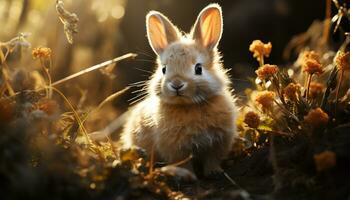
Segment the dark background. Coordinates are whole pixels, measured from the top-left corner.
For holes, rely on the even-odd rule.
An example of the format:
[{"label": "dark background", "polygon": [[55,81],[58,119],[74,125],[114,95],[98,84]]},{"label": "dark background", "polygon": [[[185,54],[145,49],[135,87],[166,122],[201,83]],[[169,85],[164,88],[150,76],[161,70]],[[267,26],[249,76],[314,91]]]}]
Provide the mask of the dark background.
[{"label": "dark background", "polygon": [[[273,45],[271,56],[266,62],[276,64],[280,64],[292,61],[282,60],[282,54],[285,47],[293,36],[306,31],[313,21],[318,19],[320,20],[324,19],[325,11],[325,1],[313,0],[228,0],[215,1],[203,0],[198,1],[178,0],[129,0],[126,7],[126,13],[121,23],[120,27],[122,34],[120,45],[120,53],[133,52],[139,53],[141,59],[136,61],[138,67],[147,70],[153,70],[152,62],[145,61],[140,61],[144,59],[153,60],[147,55],[155,56],[148,44],[145,32],[145,16],[149,10],[158,10],[170,18],[175,25],[185,32],[189,32],[200,10],[210,3],[217,2],[223,7],[224,29],[222,40],[218,48],[223,52],[225,68],[232,68],[231,73],[235,87],[239,92],[246,87],[248,83],[247,78],[254,75],[254,71],[258,64],[249,51],[249,45],[254,39],[259,39],[265,42],[271,41]],[[120,68],[120,73],[126,73],[130,74],[130,70],[134,71],[135,79],[140,80],[144,79],[145,74],[138,70],[130,69],[130,63],[126,63]]]},{"label": "dark background", "polygon": [[[19,71],[29,73],[36,71],[44,77],[38,61],[33,59],[30,51],[36,47],[48,47],[52,49],[52,66],[50,73],[53,81],[57,81],[83,69],[130,52],[140,55],[135,59],[120,62],[108,72],[101,73],[97,71],[86,74],[58,86],[58,87],[78,109],[97,105],[110,95],[124,88],[130,84],[148,79],[154,71],[156,55],[152,51],[146,38],[145,17],[150,10],[158,10],[171,19],[173,23],[185,32],[189,32],[200,11],[210,3],[219,3],[223,9],[224,27],[223,35],[219,48],[223,55],[225,68],[229,69],[236,95],[244,100],[244,90],[251,86],[249,78],[254,78],[258,64],[249,51],[249,45],[254,40],[259,39],[265,42],[272,42],[273,47],[270,57],[264,62],[278,65],[282,67],[295,61],[297,55],[291,56],[289,60],[282,60],[283,51],[292,37],[306,31],[315,20],[324,20],[326,0],[220,0],[216,1],[206,0],[64,0],[65,8],[79,16],[78,33],[74,35],[74,44],[69,44],[65,36],[63,26],[58,17],[55,7],[55,1],[37,0],[0,0],[0,41],[4,42],[12,39],[22,32],[28,32],[32,34],[27,38],[32,47],[22,52],[20,58],[15,54],[11,55],[7,61],[14,75]],[[129,108],[130,100],[139,94],[131,92],[141,88],[134,87],[126,93],[115,100],[112,108],[107,107],[102,111],[104,118],[96,118],[102,122],[101,127]],[[95,130],[99,127],[96,123],[92,123]],[[337,13],[333,5],[333,15]]]}]

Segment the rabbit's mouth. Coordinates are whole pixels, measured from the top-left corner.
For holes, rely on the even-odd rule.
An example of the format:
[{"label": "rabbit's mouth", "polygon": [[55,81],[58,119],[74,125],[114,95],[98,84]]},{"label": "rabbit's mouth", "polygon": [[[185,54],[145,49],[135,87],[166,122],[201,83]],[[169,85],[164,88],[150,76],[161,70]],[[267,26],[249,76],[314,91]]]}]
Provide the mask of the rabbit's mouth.
[{"label": "rabbit's mouth", "polygon": [[192,104],[193,102],[190,97],[187,96],[187,95],[180,91],[176,91],[178,92],[173,92],[171,95],[161,96],[161,100],[166,103],[171,104]]},{"label": "rabbit's mouth", "polygon": [[171,98],[184,98],[182,99],[187,98],[185,94],[183,93],[185,92],[178,91],[174,91],[172,95],[171,94]]},{"label": "rabbit's mouth", "polygon": [[207,101],[204,95],[190,95],[180,92],[175,92],[171,95],[163,96],[161,96],[161,100],[166,103],[169,104],[179,104],[177,105],[186,104],[186,105],[193,104],[201,104],[207,102]]}]

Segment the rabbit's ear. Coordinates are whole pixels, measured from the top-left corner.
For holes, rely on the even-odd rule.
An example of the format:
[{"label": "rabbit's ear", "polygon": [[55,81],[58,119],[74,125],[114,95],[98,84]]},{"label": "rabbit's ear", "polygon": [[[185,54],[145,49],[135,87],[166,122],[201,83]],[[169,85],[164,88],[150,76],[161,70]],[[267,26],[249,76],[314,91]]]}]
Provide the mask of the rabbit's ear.
[{"label": "rabbit's ear", "polygon": [[223,24],[221,7],[217,4],[210,4],[205,8],[201,11],[193,28],[191,34],[193,39],[201,44],[205,47],[209,49],[214,49],[218,44],[220,40],[222,34]]},{"label": "rabbit's ear", "polygon": [[168,45],[175,41],[179,40],[179,33],[176,27],[171,23],[169,19],[159,12],[155,11],[151,11],[146,17],[146,21],[147,35],[150,45],[156,54],[160,55]]}]

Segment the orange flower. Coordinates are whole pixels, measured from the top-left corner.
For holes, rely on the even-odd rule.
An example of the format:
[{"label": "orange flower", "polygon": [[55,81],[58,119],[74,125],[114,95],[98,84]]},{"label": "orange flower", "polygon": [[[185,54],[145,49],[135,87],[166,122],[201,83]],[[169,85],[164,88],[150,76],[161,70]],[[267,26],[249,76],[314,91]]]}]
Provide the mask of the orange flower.
[{"label": "orange flower", "polygon": [[305,116],[304,117],[304,121],[308,124],[312,125],[314,127],[318,127],[322,125],[326,125],[328,123],[329,119],[329,117],[327,113],[325,112],[320,108],[316,108],[309,111],[309,113]]},{"label": "orange flower", "polygon": [[333,167],[336,165],[336,155],[334,152],[330,151],[324,151],[324,152],[317,154],[314,155],[314,160],[316,168],[316,170],[320,172],[320,171],[324,171]]},{"label": "orange flower", "polygon": [[270,110],[273,106],[274,103],[275,93],[270,91],[260,91],[255,98],[255,102],[262,106],[263,110]]},{"label": "orange flower", "polygon": [[42,47],[37,47],[39,48],[34,48],[32,51],[32,55],[34,59],[41,58],[49,59],[51,56],[52,51],[51,50],[50,48]]},{"label": "orange flower", "polygon": [[303,51],[302,57],[301,64],[304,72],[306,72],[312,75],[315,74],[319,75],[323,73],[322,64],[321,66],[320,59],[320,55],[313,51],[305,51],[304,53]]},{"label": "orange flower", "polygon": [[258,114],[252,111],[249,112],[245,114],[244,122],[251,128],[257,128],[259,126],[260,122],[260,118]]},{"label": "orange flower", "polygon": [[336,66],[341,70],[349,70],[350,68],[350,52],[347,52],[345,53],[341,51],[339,51],[336,56],[334,60],[335,60]]},{"label": "orange flower", "polygon": [[302,56],[303,60],[309,60],[307,59],[317,60],[315,61],[320,62],[320,58],[319,54],[314,51],[304,51]]},{"label": "orange flower", "polygon": [[258,40],[254,40],[251,44],[249,48],[250,51],[253,52],[253,56],[255,59],[256,57],[259,62],[261,56],[269,57],[269,56],[271,52],[272,46],[271,42],[264,44],[262,41]]},{"label": "orange flower", "polygon": [[275,74],[278,72],[278,67],[275,65],[266,64],[264,65],[257,70],[255,72],[260,80],[263,80],[271,78]]},{"label": "orange flower", "polygon": [[293,101],[296,101],[301,94],[301,86],[298,84],[293,83],[289,83],[284,89],[283,91],[286,98],[287,98]]},{"label": "orange flower", "polygon": [[303,71],[308,73],[311,74],[315,74],[319,75],[323,73],[324,72],[321,65],[317,60],[311,59],[308,59],[304,60],[304,61],[302,65],[303,69]]},{"label": "orange flower", "polygon": [[311,82],[310,87],[310,89],[309,94],[311,98],[315,98],[322,94],[324,89],[324,85],[320,83],[315,82]]}]

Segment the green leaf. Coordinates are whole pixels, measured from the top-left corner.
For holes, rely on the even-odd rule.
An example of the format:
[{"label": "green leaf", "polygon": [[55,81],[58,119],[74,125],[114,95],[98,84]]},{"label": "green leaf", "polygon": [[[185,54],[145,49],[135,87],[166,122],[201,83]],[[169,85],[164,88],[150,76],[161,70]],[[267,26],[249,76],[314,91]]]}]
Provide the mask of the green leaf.
[{"label": "green leaf", "polygon": [[266,131],[271,131],[274,130],[270,127],[266,125],[259,125],[257,129],[259,130]]}]

